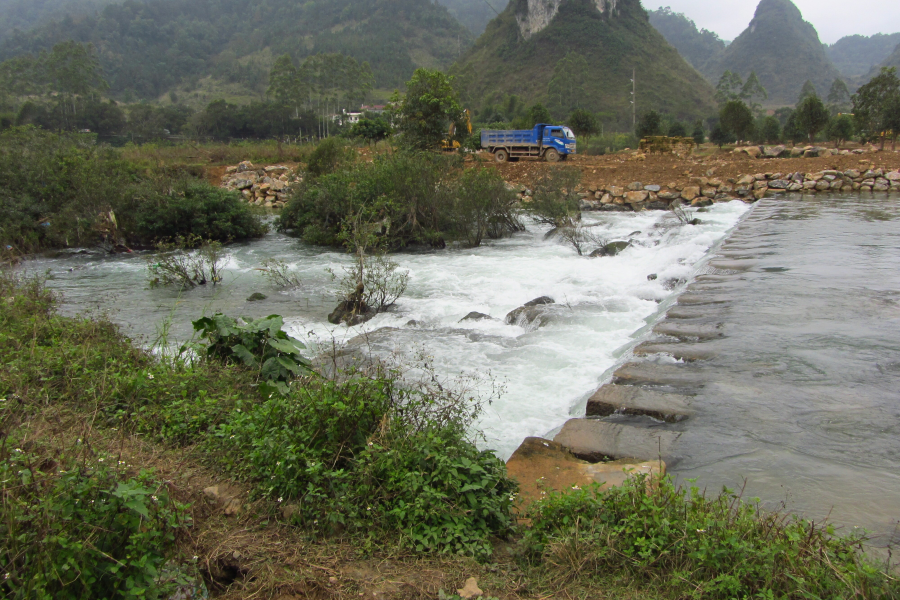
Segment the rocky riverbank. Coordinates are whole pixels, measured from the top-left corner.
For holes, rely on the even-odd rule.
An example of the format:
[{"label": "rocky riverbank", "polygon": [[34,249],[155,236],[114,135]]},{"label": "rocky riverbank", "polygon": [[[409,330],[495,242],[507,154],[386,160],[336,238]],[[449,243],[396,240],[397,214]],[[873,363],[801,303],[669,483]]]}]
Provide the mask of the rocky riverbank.
[{"label": "rocky riverbank", "polygon": [[289,198],[294,188],[302,181],[302,177],[289,167],[281,165],[263,166],[255,166],[249,161],[243,161],[239,165],[227,167],[224,175],[221,179],[221,187],[240,192],[242,196],[248,203],[269,208],[282,208]]}]

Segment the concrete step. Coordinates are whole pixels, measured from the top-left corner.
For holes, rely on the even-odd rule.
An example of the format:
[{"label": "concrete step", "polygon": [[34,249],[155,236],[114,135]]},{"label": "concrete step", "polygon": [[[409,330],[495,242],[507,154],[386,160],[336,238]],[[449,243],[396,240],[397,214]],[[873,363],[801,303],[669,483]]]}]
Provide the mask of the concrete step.
[{"label": "concrete step", "polygon": [[737,271],[746,271],[758,265],[760,261],[754,260],[736,260],[714,259],[708,263],[711,267],[722,270]]},{"label": "concrete step", "polygon": [[684,293],[678,299],[678,305],[693,305],[716,304],[724,304],[732,302],[734,298],[732,296],[706,293]]},{"label": "concrete step", "polygon": [[689,320],[707,319],[714,311],[721,311],[721,307],[713,307],[701,305],[699,306],[680,306],[676,305],[669,309],[666,315],[666,319]]},{"label": "concrete step", "polygon": [[693,368],[685,365],[667,365],[650,362],[630,362],[617,369],[614,374],[613,382],[625,385],[639,385],[666,386],[697,389],[703,386],[705,382],[705,378]]},{"label": "concrete step", "polygon": [[635,348],[633,352],[635,356],[648,356],[656,354],[664,354],[669,355],[679,360],[691,361],[706,360],[710,359],[716,356],[715,347],[707,343],[667,343],[650,341],[642,343]]},{"label": "concrete step", "polygon": [[680,394],[664,393],[641,387],[605,384],[588,400],[586,412],[587,416],[604,417],[617,413],[632,415],[642,415],[672,423],[682,421],[693,414],[690,405],[692,397]]},{"label": "concrete step", "polygon": [[565,424],[560,432],[553,440],[571,451],[576,457],[592,462],[611,460],[632,459],[646,461],[661,459],[672,456],[673,447],[682,434],[659,428],[643,428],[590,419],[572,419]]},{"label": "concrete step", "polygon": [[723,326],[722,322],[694,323],[683,323],[668,321],[663,321],[655,326],[653,330],[656,334],[669,336],[681,339],[695,339],[704,340],[715,339],[724,337]]}]

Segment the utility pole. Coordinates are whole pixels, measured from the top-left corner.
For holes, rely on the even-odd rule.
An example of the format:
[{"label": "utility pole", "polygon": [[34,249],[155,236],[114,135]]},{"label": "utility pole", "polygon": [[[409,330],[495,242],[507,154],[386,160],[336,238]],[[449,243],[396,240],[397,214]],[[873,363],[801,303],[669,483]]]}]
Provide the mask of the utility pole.
[{"label": "utility pole", "polygon": [[631,80],[633,87],[631,94],[632,96],[631,102],[633,110],[633,129],[637,128],[636,127],[636,71],[637,70],[633,69],[633,75]]}]

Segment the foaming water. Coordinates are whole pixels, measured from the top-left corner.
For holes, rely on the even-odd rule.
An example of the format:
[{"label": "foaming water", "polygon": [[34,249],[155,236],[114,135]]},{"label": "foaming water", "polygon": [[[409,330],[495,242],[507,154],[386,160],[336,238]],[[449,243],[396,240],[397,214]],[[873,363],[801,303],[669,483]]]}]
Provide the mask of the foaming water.
[{"label": "foaming water", "polygon": [[[328,324],[326,317],[335,305],[334,285],[325,268],[339,271],[351,261],[345,253],[316,249],[273,233],[261,241],[229,247],[224,284],[183,291],[146,288],[146,256],[110,257],[86,254],[30,262],[31,271],[51,271],[51,285],[64,293],[66,311],[100,310],[122,325],[130,335],[151,344],[164,321],[169,321],[168,341],[182,341],[192,336],[190,320],[217,311],[246,317],[283,314],[292,334],[313,343],[343,342],[361,334],[372,334],[372,352],[412,357],[424,352],[443,376],[479,373],[506,387],[503,397],[489,406],[480,423],[487,445],[506,458],[527,435],[544,435],[563,423],[598,384],[632,338],[694,272],[711,250],[735,225],[748,208],[741,202],[716,205],[697,215],[702,224],[682,227],[669,212],[585,213],[585,221],[601,239],[633,241],[631,246],[615,257],[597,258],[579,257],[573,248],[546,236],[547,229],[531,225],[529,231],[473,249],[455,249],[393,256],[410,274],[409,290],[392,310],[361,326],[352,328]],[[549,322],[534,330],[504,323],[506,313],[539,296],[551,296],[558,304]],[[303,280],[300,288],[287,292],[272,288],[257,269],[267,257],[288,261]],[[493,320],[459,321],[473,310],[492,316]],[[248,303],[245,298],[258,291],[269,295],[265,301]],[[396,328],[387,334],[373,335],[381,328]]]}]

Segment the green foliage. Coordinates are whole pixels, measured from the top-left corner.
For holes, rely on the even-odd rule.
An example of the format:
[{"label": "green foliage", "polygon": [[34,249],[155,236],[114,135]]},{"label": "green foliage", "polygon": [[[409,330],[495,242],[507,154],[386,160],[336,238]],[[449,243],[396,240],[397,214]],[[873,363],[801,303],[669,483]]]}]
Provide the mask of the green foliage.
[{"label": "green foliage", "polygon": [[660,9],[647,11],[651,23],[681,55],[699,71],[704,73],[704,66],[723,52],[726,47],[725,42],[715,33],[705,29],[699,30],[694,22],[683,14],[674,12],[670,7],[660,7]]},{"label": "green foliage", "polygon": [[733,135],[726,129],[725,129],[721,123],[717,123],[713,128],[710,134],[710,141],[720,147],[722,147],[730,142],[734,141]]},{"label": "green foliage", "polygon": [[900,33],[886,34],[879,33],[871,36],[855,35],[846,36],[829,46],[827,50],[830,59],[844,77],[855,77],[867,75],[876,66],[883,62],[900,43]]},{"label": "green foliage", "polygon": [[853,97],[853,107],[857,128],[865,139],[881,138],[881,146],[883,150],[891,119],[891,108],[900,96],[900,80],[897,76],[897,67],[881,68],[880,73],[860,88]]},{"label": "green foliage", "polygon": [[158,177],[123,159],[119,152],[97,145],[92,136],[73,134],[55,134],[32,128],[15,128],[0,133],[0,243],[14,245],[23,253],[47,248],[103,244],[110,248],[115,244],[150,245],[162,239],[191,235],[219,241],[260,237],[266,229],[236,194],[215,188],[206,183],[176,180],[164,175]]},{"label": "green foliage", "polygon": [[555,64],[552,76],[548,84],[547,93],[552,111],[561,117],[587,105],[588,96],[584,86],[586,81],[591,77],[589,64],[586,58],[578,52],[570,51]]},{"label": "green foliage", "polygon": [[314,179],[333,173],[346,164],[352,162],[355,155],[352,149],[348,148],[345,143],[338,138],[331,137],[324,140],[318,144],[309,158],[306,170],[310,177]]},{"label": "green foliage", "polygon": [[221,243],[192,236],[185,238],[180,236],[171,242],[160,242],[157,246],[157,253],[148,257],[148,268],[151,287],[174,285],[191,288],[209,283],[215,285],[222,280],[220,273],[224,259]]},{"label": "green foliage", "polygon": [[827,126],[830,119],[830,115],[828,110],[820,99],[816,96],[808,96],[798,105],[794,113],[796,125],[800,131],[806,134],[810,142]]},{"label": "green foliage", "polygon": [[827,138],[834,142],[836,148],[840,148],[841,146],[852,138],[855,132],[855,124],[852,116],[844,114],[833,118],[828,124],[826,131]]},{"label": "green foliage", "polygon": [[309,360],[302,355],[305,346],[282,330],[284,323],[281,316],[273,315],[255,320],[245,319],[239,321],[217,312],[213,317],[204,317],[193,322],[194,330],[199,333],[201,341],[206,339],[205,356],[229,364],[238,364],[252,371],[259,381],[270,383],[283,394],[287,393],[291,382],[308,371],[310,367]]},{"label": "green foliage", "polygon": [[851,95],[846,84],[842,79],[839,78],[834,80],[829,91],[828,98],[829,107],[834,117],[839,113],[847,112],[851,105]]},{"label": "green foliage", "polygon": [[[364,286],[361,298],[356,298],[357,303],[361,300],[361,309],[369,308],[377,313],[386,311],[404,294],[408,286],[409,276],[409,270],[399,270],[399,264],[389,258],[380,252],[368,256],[358,250],[357,259],[352,266],[344,268],[345,275],[339,279],[339,286],[338,297],[342,300],[348,300],[354,297],[360,283]],[[331,270],[333,279],[338,279],[338,275]]]},{"label": "green foliage", "polygon": [[662,116],[657,112],[651,110],[644,114],[638,121],[635,132],[639,139],[649,137],[662,135],[663,131],[662,126]]},{"label": "green foliage", "polygon": [[731,599],[736,598],[893,598],[900,590],[896,581],[862,560],[860,537],[836,538],[831,526],[821,526],[784,515],[763,512],[757,504],[746,503],[729,491],[708,499],[695,487],[686,492],[674,486],[670,480],[652,481],[639,475],[620,487],[601,492],[595,488],[553,495],[533,507],[529,514],[532,524],[521,543],[525,560],[534,565],[554,565],[554,576],[565,582],[577,577],[600,577],[612,573],[648,584],[666,596],[685,598]]},{"label": "green foliage", "polygon": [[571,114],[567,122],[568,125],[573,131],[578,139],[584,137],[587,142],[590,137],[599,133],[601,128],[597,118],[593,113],[582,109],[576,109]]},{"label": "green foliage", "polygon": [[781,125],[778,119],[773,116],[768,116],[763,119],[761,126],[759,129],[759,137],[766,143],[774,144],[781,142]]},{"label": "green foliage", "polygon": [[[510,197],[496,193],[499,177],[486,175],[466,179],[460,158],[432,153],[398,153],[379,156],[371,163],[358,163],[350,171],[340,171],[303,184],[283,210],[277,226],[282,231],[292,231],[310,243],[325,245],[344,245],[348,234],[362,227],[376,237],[378,247],[392,251],[415,243],[442,247],[448,238],[472,239],[481,228],[478,224],[487,220],[487,234],[492,237],[519,230]],[[482,201],[465,197],[474,186],[491,195]],[[485,205],[493,212],[488,216],[484,215]]]},{"label": "green foliage", "polygon": [[812,97],[818,97],[818,93],[814,84],[809,80],[804,83],[797,101],[797,106],[801,105],[805,99]]},{"label": "green foliage", "polygon": [[754,120],[753,115],[750,109],[743,101],[737,100],[730,100],[722,108],[719,115],[721,125],[724,130],[733,134],[739,140],[746,140],[750,138],[754,131]]},{"label": "green foliage", "polygon": [[292,507],[292,521],[313,532],[370,531],[375,527],[400,529],[408,545],[418,551],[438,551],[473,555],[482,559],[491,555],[489,536],[506,534],[512,526],[511,507],[515,484],[506,478],[503,463],[490,452],[480,452],[465,436],[465,429],[480,409],[465,396],[444,391],[448,387],[401,384],[392,373],[371,378],[353,377],[342,382],[314,381],[286,397],[275,396],[263,402],[246,405],[217,430],[215,444],[232,473],[258,483],[260,493]]},{"label": "green foliage", "polygon": [[103,50],[99,60],[114,96],[125,100],[157,98],[174,89],[189,95],[199,79],[210,76],[222,83],[241,86],[249,96],[260,97],[268,88],[267,74],[272,65],[267,50],[277,57],[289,52],[298,63],[314,53],[349,56],[359,62],[368,61],[379,89],[393,89],[409,78],[416,67],[447,68],[472,43],[472,35],[437,4],[415,0],[395,0],[390,3],[341,1],[298,3],[291,0],[277,0],[261,5],[250,0],[165,0],[160,3],[115,3],[96,12],[87,9],[75,25],[74,21],[53,22],[6,39],[0,47],[0,60],[28,53],[36,54],[73,37]]},{"label": "green foliage", "polygon": [[580,204],[577,189],[581,176],[580,170],[573,168],[560,168],[551,170],[537,179],[533,185],[531,202],[527,203],[526,208],[531,216],[537,221],[558,228],[574,227],[575,223],[581,218]]},{"label": "green foliage", "polygon": [[372,144],[386,139],[392,134],[392,129],[389,122],[380,116],[375,118],[362,118],[351,127],[350,134],[351,137],[362,139],[367,143]]},{"label": "green foliage", "polygon": [[134,222],[133,233],[139,240],[169,240],[179,236],[200,238],[224,243],[262,237],[268,229],[235,192],[217,188],[205,182],[188,181],[174,186],[172,193],[168,195],[151,195],[133,206],[135,213],[132,218]]},{"label": "green foliage", "polygon": [[59,463],[46,456],[4,446],[0,454],[0,479],[3,493],[0,502],[0,558],[4,572],[0,587],[3,597],[11,600],[100,598],[131,599],[153,598],[164,592],[159,585],[160,571],[173,549],[176,530],[188,524],[183,507],[169,498],[166,487],[144,472],[134,479],[108,466],[103,458],[93,461],[77,461],[72,458]]},{"label": "green foliage", "polygon": [[744,85],[742,78],[738,73],[733,73],[730,71],[725,71],[719,80],[716,89],[716,99],[719,104],[723,105],[729,102],[734,101],[741,100],[741,95]]},{"label": "green foliage", "polygon": [[439,71],[418,68],[406,85],[406,94],[402,100],[395,96],[393,103],[399,106],[397,113],[397,128],[405,145],[409,148],[421,150],[432,150],[440,148],[443,141],[447,136],[451,124],[456,124],[456,131],[461,133],[466,131],[465,114],[459,103],[457,94],[453,87],[453,80]]},{"label": "green foliage", "polygon": [[687,137],[687,129],[683,123],[676,121],[669,126],[667,134],[668,137]]},{"label": "green foliage", "polygon": [[695,124],[693,129],[692,136],[695,143],[698,147],[704,143],[706,139],[706,135],[703,126],[702,121],[698,120]]},{"label": "green foliage", "polygon": [[536,124],[544,123],[548,124],[552,123],[552,116],[549,110],[542,103],[537,103],[530,108],[528,112],[528,118],[530,125],[525,128],[529,129],[533,128]]},{"label": "green foliage", "polygon": [[515,207],[519,199],[507,186],[501,175],[494,169],[468,169],[459,177],[453,199],[452,215],[449,220],[454,224],[454,232],[461,237],[472,247],[478,247],[484,238],[499,239],[510,233],[524,229],[517,216]]}]

